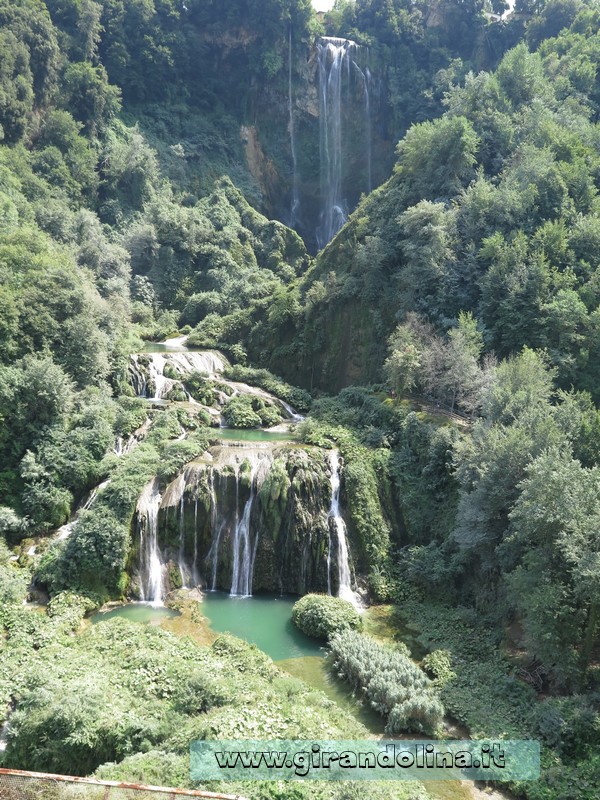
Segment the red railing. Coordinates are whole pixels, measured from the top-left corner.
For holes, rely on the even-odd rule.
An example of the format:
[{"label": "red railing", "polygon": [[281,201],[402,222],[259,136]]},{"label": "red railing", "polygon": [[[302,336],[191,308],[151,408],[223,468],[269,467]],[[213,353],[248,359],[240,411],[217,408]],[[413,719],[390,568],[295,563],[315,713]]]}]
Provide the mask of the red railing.
[{"label": "red railing", "polygon": [[185,797],[207,798],[209,800],[248,800],[240,795],[225,794],[198,790],[180,789],[113,781],[105,781],[87,778],[0,768],[0,800],[61,800],[73,797],[95,800],[149,800],[164,800]]}]

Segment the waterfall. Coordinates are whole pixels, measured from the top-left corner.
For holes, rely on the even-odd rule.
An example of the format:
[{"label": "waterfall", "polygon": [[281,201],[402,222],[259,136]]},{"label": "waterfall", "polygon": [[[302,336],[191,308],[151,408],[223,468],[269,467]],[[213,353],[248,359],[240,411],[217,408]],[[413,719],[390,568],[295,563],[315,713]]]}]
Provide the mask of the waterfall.
[{"label": "waterfall", "polygon": [[185,559],[184,549],[185,545],[185,527],[184,504],[184,496],[182,492],[180,501],[179,514],[179,539],[178,562],[178,566],[180,574],[182,586],[183,588],[187,588]]},{"label": "waterfall", "polygon": [[297,220],[300,203],[298,186],[297,165],[297,158],[295,140],[295,133],[293,107],[292,80],[292,62],[293,58],[292,45],[292,28],[290,24],[289,35],[288,62],[288,98],[289,128],[290,146],[292,162],[292,191],[289,227],[295,227]]},{"label": "waterfall", "polygon": [[216,530],[216,535],[211,546],[208,557],[211,563],[211,591],[217,591],[217,577],[218,561],[220,541],[226,524],[224,519]]},{"label": "waterfall", "polygon": [[196,496],[194,504],[194,549],[193,554],[192,577],[194,586],[197,586],[200,582],[200,577],[197,570],[198,548],[198,499]]},{"label": "waterfall", "polygon": [[304,416],[299,414],[287,403],[279,398],[279,403],[290,419],[294,422],[301,422],[305,420]]},{"label": "waterfall", "polygon": [[[152,355],[148,370],[151,379],[155,388],[154,394],[151,399],[163,399],[173,387],[173,381],[164,376],[164,371],[166,360],[162,354],[156,353]],[[147,394],[147,386],[146,391]]]},{"label": "waterfall", "polygon": [[[189,463],[165,486],[157,476],[145,486],[137,502],[135,568],[138,575],[139,598],[159,604],[170,591],[181,584],[187,588],[226,589],[232,597],[248,596],[258,589],[274,590],[279,575],[282,590],[299,593],[325,590],[353,600],[351,562],[344,523],[340,511],[340,478],[341,460],[337,453],[324,453],[330,470],[323,476],[323,452],[271,443],[227,443],[210,446],[207,451]],[[331,485],[331,494],[320,490],[322,478]],[[327,583],[324,575],[327,557]]]},{"label": "waterfall", "polygon": [[152,421],[150,417],[147,417],[143,424],[136,430],[125,440],[121,436],[117,437],[113,452],[118,456],[128,455],[145,437],[151,425]]},{"label": "waterfall", "polygon": [[56,541],[62,541],[68,538],[74,530],[76,523],[81,513],[90,509],[96,500],[100,492],[110,484],[110,479],[106,479],[96,487],[92,489],[88,495],[81,501],[73,517],[66,523],[57,529],[55,536]]},{"label": "waterfall", "polygon": [[[346,526],[340,512],[339,505],[340,481],[340,459],[338,451],[332,451],[329,456],[331,468],[331,503],[328,515],[328,520],[335,533],[337,552],[338,576],[338,597],[345,599],[356,605],[357,601],[351,586],[352,581],[346,533]],[[331,535],[330,537],[327,560],[328,574],[328,593],[331,594],[331,580],[330,576],[331,558]]]},{"label": "waterfall", "polygon": [[[154,400],[161,400],[166,398],[171,389],[182,384],[175,378],[170,378],[165,375],[166,368],[181,379],[193,372],[202,372],[208,377],[216,376],[225,369],[226,363],[223,357],[218,353],[211,351],[198,352],[184,351],[179,352],[175,352],[146,354],[148,361],[147,366],[142,360],[144,354],[134,354],[130,356],[129,375],[130,382],[137,396],[144,397]],[[149,387],[154,385],[154,394],[149,398]]]},{"label": "waterfall", "polygon": [[366,185],[367,193],[370,193],[372,189],[372,156],[371,133],[371,121],[370,98],[369,88],[370,78],[370,72],[367,66],[363,72],[354,59],[352,63],[360,78],[363,89],[365,122],[365,145],[366,149],[365,158],[367,178]]},{"label": "waterfall", "polygon": [[0,753],[4,753],[7,749],[8,741],[10,730],[10,723],[7,718],[0,727]]},{"label": "waterfall", "polygon": [[210,563],[211,567],[211,591],[217,590],[217,576],[219,548],[221,538],[225,524],[224,518],[217,528],[218,517],[217,494],[215,487],[215,478],[217,475],[211,470],[209,478],[210,508],[211,529],[213,537],[207,559]]},{"label": "waterfall", "polygon": [[365,125],[365,152],[366,191],[371,191],[371,113],[369,87],[370,75],[368,69],[361,70],[353,56],[363,48],[350,40],[323,36],[318,44],[320,140],[321,210],[316,235],[318,247],[323,248],[335,235],[347,221],[349,210],[344,194],[344,150],[342,83],[346,80],[346,104],[351,103],[350,86],[352,64],[358,74],[362,85]]},{"label": "waterfall", "polygon": [[138,501],[137,507],[140,535],[141,585],[141,599],[159,605],[162,601],[162,567],[158,545],[158,515],[162,497],[159,490],[159,482],[156,477],[146,485]]},{"label": "waterfall", "polygon": [[251,475],[251,488],[250,495],[245,504],[241,519],[236,524],[233,536],[233,568],[230,595],[243,597],[252,595],[252,580],[255,554],[258,540],[258,535],[253,545],[251,544],[250,527],[251,513],[255,495],[254,478],[255,472],[253,468]]}]

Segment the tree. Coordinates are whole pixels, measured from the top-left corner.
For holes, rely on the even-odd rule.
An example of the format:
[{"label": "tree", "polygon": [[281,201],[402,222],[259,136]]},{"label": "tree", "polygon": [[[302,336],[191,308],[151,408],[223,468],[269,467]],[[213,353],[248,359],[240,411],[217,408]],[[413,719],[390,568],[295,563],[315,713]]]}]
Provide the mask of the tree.
[{"label": "tree", "polygon": [[33,79],[29,62],[29,51],[23,42],[18,40],[11,30],[0,30],[0,122],[2,134],[1,138],[8,143],[18,142],[23,136],[33,109],[34,94],[33,89]]},{"label": "tree", "polygon": [[513,561],[519,564],[508,578],[509,584],[520,589],[513,596],[518,610],[522,613],[529,646],[554,673],[557,682],[573,685],[584,679],[599,632],[600,540],[600,472],[599,468],[585,469],[567,453],[552,448],[539,456],[530,466],[520,488],[520,494],[510,515],[512,531],[508,544]]},{"label": "tree", "polygon": [[543,40],[555,37],[565,28],[569,27],[575,19],[578,13],[585,5],[579,0],[548,0],[539,14],[532,18],[527,25],[526,32],[527,41],[531,49],[535,50]]},{"label": "tree", "polygon": [[418,371],[421,365],[418,343],[414,333],[408,325],[399,325],[389,339],[388,350],[389,354],[384,364],[384,369],[387,379],[396,395],[400,397],[416,385]]},{"label": "tree", "polygon": [[1,0],[0,5],[0,29],[12,31],[17,40],[23,43],[29,54],[28,62],[33,80],[33,89],[36,107],[43,107],[51,98],[57,86],[56,82],[58,71],[60,56],[55,29],[52,24],[46,6],[42,3],[20,0],[16,3],[11,0]]},{"label": "tree", "polygon": [[485,381],[485,374],[479,366],[479,361],[483,348],[483,335],[478,329],[476,320],[470,312],[460,312],[457,327],[451,328],[448,334],[449,341],[446,354],[445,374],[443,379],[452,411],[457,403],[464,409],[471,413],[478,409],[480,404],[480,397]]},{"label": "tree", "polygon": [[104,133],[112,120],[118,113],[120,109],[120,88],[109,83],[107,73],[103,66],[94,66],[87,62],[69,64],[65,70],[62,80],[63,84],[62,103],[83,126],[86,133],[93,138]]},{"label": "tree", "polygon": [[458,191],[474,177],[474,168],[479,140],[469,120],[464,117],[443,117],[437,120],[413,125],[397,146],[397,160],[396,171],[406,183],[408,192],[415,202],[421,199],[435,200],[439,198],[446,198]]},{"label": "tree", "polygon": [[528,348],[524,348],[520,354],[501,362],[495,372],[495,378],[485,396],[483,403],[483,417],[490,423],[497,422],[507,424],[517,420],[528,411],[547,408],[553,393],[553,382],[556,372],[547,366],[542,356]]}]

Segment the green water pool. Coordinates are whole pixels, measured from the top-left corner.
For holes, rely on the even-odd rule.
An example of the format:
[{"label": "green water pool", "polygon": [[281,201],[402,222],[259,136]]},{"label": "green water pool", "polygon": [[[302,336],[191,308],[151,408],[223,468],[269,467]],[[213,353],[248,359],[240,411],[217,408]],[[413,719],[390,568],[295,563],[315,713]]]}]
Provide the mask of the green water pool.
[{"label": "green water pool", "polygon": [[256,596],[245,598],[233,598],[222,592],[207,592],[202,604],[202,613],[208,618],[211,628],[217,632],[228,632],[255,644],[275,661],[323,655],[324,649],[315,641],[306,636],[293,625],[291,618],[292,607],[297,598],[268,596]]},{"label": "green water pool", "polygon": [[258,429],[213,428],[210,433],[211,437],[223,440],[240,441],[244,442],[279,441],[290,441],[295,438],[292,433],[284,431],[269,431]]}]

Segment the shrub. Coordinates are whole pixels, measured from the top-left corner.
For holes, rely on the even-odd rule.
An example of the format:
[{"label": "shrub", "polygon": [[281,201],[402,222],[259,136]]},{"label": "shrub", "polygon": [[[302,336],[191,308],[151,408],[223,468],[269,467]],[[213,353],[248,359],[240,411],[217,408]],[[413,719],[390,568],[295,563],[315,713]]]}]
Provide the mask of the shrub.
[{"label": "shrub", "polygon": [[296,602],[292,611],[292,619],[296,626],[306,634],[318,639],[326,640],[336,632],[347,629],[362,630],[362,619],[351,603],[344,599],[326,595],[308,594]]},{"label": "shrub", "polygon": [[262,425],[266,427],[271,427],[277,425],[281,422],[282,418],[280,413],[276,407],[272,405],[265,405],[263,408],[256,410],[260,417]]},{"label": "shrub", "polygon": [[247,396],[235,396],[228,401],[223,412],[228,424],[232,427],[237,428],[254,428],[261,426],[261,417],[254,411],[251,398]]},{"label": "shrub", "polygon": [[330,645],[334,659],[333,664],[339,675],[348,681],[354,688],[364,692],[372,707],[387,719],[386,733],[392,734],[404,731],[412,731],[433,734],[442,721],[444,709],[432,683],[420,668],[414,664],[405,652],[393,646],[384,645],[367,636],[349,629],[344,629],[332,635]]},{"label": "shrub", "polygon": [[191,461],[202,453],[206,448],[208,441],[204,433],[206,429],[203,428],[196,431],[188,438],[180,441],[170,441],[162,448],[161,457],[161,461],[157,470],[157,474],[163,481],[168,481],[175,477],[183,467],[187,463]]},{"label": "shrub", "polygon": [[184,377],[183,381],[185,388],[197,402],[210,407],[215,401],[215,394],[212,382],[202,373],[198,371],[194,371]]},{"label": "shrub", "polygon": [[449,651],[440,649],[432,652],[426,655],[422,662],[422,667],[429,676],[431,677],[436,688],[441,688],[449,681],[456,677],[456,673],[452,669],[452,656]]}]

